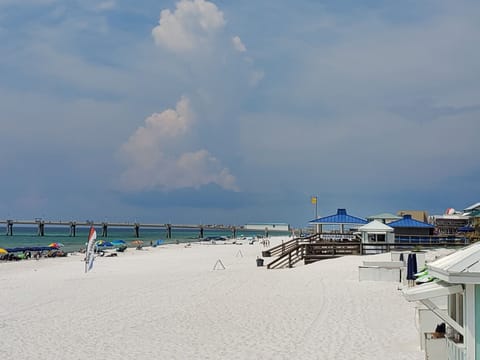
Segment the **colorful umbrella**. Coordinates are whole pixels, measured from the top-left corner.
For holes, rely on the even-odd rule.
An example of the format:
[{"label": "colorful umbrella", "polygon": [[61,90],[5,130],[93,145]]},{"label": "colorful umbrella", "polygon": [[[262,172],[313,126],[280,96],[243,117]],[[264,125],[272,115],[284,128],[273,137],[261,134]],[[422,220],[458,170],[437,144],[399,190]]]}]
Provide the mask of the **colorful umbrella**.
[{"label": "colorful umbrella", "polygon": [[2,248],[0,248],[0,254],[7,254],[8,252],[8,251]]},{"label": "colorful umbrella", "polygon": [[63,243],[54,242],[50,244],[49,243],[48,247],[55,248],[57,249],[65,245],[61,244]]}]

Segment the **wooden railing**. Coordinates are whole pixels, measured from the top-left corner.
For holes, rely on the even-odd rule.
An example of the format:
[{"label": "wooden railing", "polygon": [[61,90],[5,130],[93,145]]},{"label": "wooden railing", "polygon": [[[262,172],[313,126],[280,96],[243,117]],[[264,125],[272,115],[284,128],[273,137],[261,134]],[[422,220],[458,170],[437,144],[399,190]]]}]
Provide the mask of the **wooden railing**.
[{"label": "wooden railing", "polygon": [[303,259],[305,264],[325,259],[348,255],[358,255],[380,253],[388,252],[392,250],[408,250],[437,247],[466,246],[463,242],[450,241],[418,243],[416,242],[402,242],[388,243],[384,242],[368,243],[363,243],[359,240],[330,241],[322,239],[322,234],[317,234],[304,238],[296,238],[283,243],[262,252],[262,257],[278,257],[266,266],[270,269],[284,267],[291,267]]}]

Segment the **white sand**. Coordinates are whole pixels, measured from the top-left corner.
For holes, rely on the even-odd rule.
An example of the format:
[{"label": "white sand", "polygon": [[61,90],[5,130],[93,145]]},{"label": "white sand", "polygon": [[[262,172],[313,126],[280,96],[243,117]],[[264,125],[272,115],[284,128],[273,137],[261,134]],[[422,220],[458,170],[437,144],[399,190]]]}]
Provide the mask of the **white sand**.
[{"label": "white sand", "polygon": [[[403,298],[396,282],[358,282],[358,267],[367,257],[351,256],[288,269],[269,270],[256,266],[256,258],[264,247],[257,243],[253,245],[193,245],[187,249],[182,245],[170,245],[139,251],[131,249],[117,257],[97,259],[92,272],[85,274],[81,255],[64,258],[34,260],[0,264],[0,358],[6,359],[295,359],[424,359],[419,347],[414,306]],[[226,270],[212,270],[218,258],[225,264]],[[367,258],[389,259],[389,253]]]}]

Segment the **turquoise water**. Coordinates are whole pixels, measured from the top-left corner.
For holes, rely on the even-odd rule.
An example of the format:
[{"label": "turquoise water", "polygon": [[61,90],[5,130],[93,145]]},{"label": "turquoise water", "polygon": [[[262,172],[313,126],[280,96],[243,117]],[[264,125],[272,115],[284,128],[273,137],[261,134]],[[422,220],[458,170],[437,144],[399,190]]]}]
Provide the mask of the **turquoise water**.
[{"label": "turquoise water", "polygon": [[[25,227],[27,226],[14,226],[13,231],[13,236],[6,236],[6,226],[0,227],[0,248],[8,248],[30,246],[48,246],[50,243],[57,242],[64,244],[63,250],[67,252],[77,251],[84,247],[88,237],[89,227],[77,227],[75,237],[70,236],[70,232],[69,227],[49,226],[45,226],[45,236],[37,236],[37,226]],[[97,240],[124,240],[130,247],[130,242],[136,239],[144,240],[144,245],[150,245],[150,241],[154,242],[159,239],[163,239],[166,244],[171,243],[181,243],[199,241],[200,230],[184,229],[172,229],[172,239],[167,239],[167,231],[163,228],[140,228],[139,238],[136,238],[134,233],[133,228],[120,228],[108,227],[108,237],[101,237],[102,229],[97,226]],[[210,230],[204,229],[204,237],[215,236],[224,236],[233,237],[232,231]],[[246,236],[264,235],[264,233],[257,231],[237,230],[237,237]],[[286,235],[289,233],[279,233],[274,235]]]}]

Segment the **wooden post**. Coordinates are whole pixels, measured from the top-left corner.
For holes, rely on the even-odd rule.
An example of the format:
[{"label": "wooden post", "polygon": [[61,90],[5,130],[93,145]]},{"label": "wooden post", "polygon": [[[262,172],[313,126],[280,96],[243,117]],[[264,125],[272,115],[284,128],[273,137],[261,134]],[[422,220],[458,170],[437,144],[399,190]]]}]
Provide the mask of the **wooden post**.
[{"label": "wooden post", "polygon": [[289,252],[288,256],[288,260],[289,266],[287,267],[292,268],[292,263],[291,259],[292,261],[291,256],[291,252]]},{"label": "wooden post", "polygon": [[172,229],[171,224],[167,224],[167,239],[171,239],[172,237]]},{"label": "wooden post", "polygon": [[204,229],[202,225],[200,228],[200,231],[199,238],[202,239],[204,238]]},{"label": "wooden post", "polygon": [[236,239],[236,227],[233,227],[232,230],[233,234],[233,238]]},{"label": "wooden post", "polygon": [[135,223],[134,225],[134,229],[135,237],[138,238],[139,238],[139,229],[140,227],[138,223]]}]

